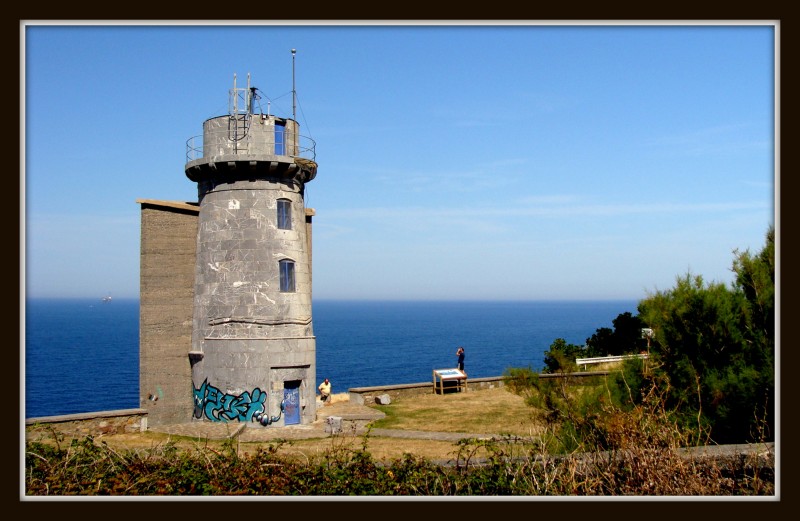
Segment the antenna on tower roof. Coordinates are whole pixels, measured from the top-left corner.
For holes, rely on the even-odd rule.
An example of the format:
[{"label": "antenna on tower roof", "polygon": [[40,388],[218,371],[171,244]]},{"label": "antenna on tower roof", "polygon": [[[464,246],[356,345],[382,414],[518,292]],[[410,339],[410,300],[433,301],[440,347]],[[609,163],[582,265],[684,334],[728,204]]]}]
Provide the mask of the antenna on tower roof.
[{"label": "antenna on tower roof", "polygon": [[296,99],[295,76],[295,61],[296,49],[291,49],[292,57],[292,93],[293,115],[293,120],[297,123],[296,110]]}]

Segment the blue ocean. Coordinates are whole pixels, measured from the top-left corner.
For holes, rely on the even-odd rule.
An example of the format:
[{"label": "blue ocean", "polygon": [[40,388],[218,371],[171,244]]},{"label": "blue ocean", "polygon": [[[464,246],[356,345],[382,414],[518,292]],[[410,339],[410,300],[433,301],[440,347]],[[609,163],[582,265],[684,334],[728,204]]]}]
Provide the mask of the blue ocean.
[{"label": "blue ocean", "polygon": [[[465,369],[471,378],[500,376],[509,367],[542,368],[545,353],[557,337],[581,346],[599,327],[613,328],[612,320],[625,311],[636,315],[637,301],[528,301],[524,302],[400,301],[345,301],[323,300],[313,302],[313,326],[316,339],[318,381],[329,377],[335,394],[356,387],[424,382],[432,381],[432,370],[456,367],[456,348],[463,345],[466,353]],[[26,302],[21,380],[26,418],[133,408],[139,407],[139,299],[114,299],[105,303],[98,299],[31,299]]]}]

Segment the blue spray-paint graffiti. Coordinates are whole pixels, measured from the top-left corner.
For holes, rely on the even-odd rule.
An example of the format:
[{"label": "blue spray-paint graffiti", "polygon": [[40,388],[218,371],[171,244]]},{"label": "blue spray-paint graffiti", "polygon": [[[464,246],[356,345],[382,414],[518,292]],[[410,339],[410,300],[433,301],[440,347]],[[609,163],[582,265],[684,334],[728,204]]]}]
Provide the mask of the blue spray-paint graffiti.
[{"label": "blue spray-paint graffiti", "polygon": [[257,387],[251,392],[246,391],[239,395],[226,394],[212,385],[208,384],[207,378],[199,388],[194,388],[194,418],[201,419],[204,415],[208,419],[216,422],[245,421],[250,422],[255,415],[264,413],[267,394]]}]

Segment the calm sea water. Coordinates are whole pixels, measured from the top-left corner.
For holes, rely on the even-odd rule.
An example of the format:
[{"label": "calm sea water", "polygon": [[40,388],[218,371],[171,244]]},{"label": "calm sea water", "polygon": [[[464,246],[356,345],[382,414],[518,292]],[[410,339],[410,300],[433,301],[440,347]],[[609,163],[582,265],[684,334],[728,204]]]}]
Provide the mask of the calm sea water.
[{"label": "calm sea water", "polygon": [[[570,343],[582,345],[599,327],[613,327],[612,320],[625,311],[636,314],[636,300],[624,301],[442,302],[398,302],[315,301],[313,305],[314,329],[317,353],[317,379],[331,379],[334,394],[355,387],[432,381],[432,369],[456,367],[456,347],[464,346],[466,353],[465,368],[470,377],[500,376],[509,367],[542,368],[545,352],[556,338],[563,338]],[[26,304],[23,371],[25,418],[139,407],[138,323],[139,303],[136,299],[116,299],[104,304],[98,299],[31,299]]]}]

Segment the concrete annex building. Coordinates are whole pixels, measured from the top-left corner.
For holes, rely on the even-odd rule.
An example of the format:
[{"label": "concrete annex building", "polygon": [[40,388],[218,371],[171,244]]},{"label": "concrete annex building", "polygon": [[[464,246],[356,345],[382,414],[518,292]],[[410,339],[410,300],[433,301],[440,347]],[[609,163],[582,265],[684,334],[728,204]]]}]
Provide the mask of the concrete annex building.
[{"label": "concrete annex building", "polygon": [[304,207],[304,187],[316,176],[315,142],[300,135],[296,118],[282,118],[262,110],[258,88],[251,87],[249,74],[246,87],[230,89],[228,114],[210,118],[203,123],[203,135],[187,141],[186,177],[197,184],[198,203],[141,199],[140,318],[140,404],[147,412],[150,426],[191,421],[244,422],[259,428],[312,423],[316,418],[316,352],[312,318],[311,228],[314,211]]}]

